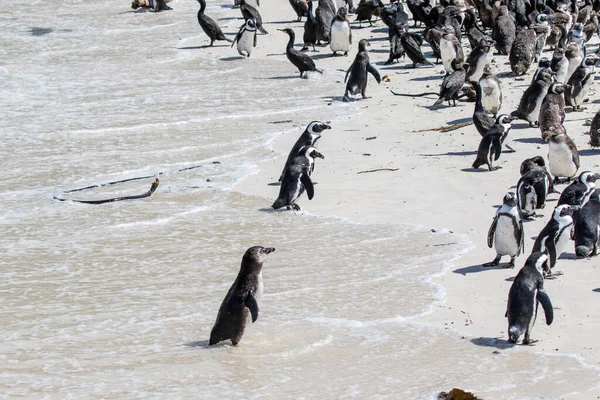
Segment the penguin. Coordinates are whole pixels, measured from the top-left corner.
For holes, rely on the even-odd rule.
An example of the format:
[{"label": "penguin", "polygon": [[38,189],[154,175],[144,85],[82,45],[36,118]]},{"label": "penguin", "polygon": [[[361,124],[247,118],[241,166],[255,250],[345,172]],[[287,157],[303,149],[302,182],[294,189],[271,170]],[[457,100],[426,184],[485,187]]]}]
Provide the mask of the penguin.
[{"label": "penguin", "polygon": [[521,214],[518,207],[515,193],[509,192],[503,197],[503,205],[498,209],[488,232],[487,241],[488,248],[494,247],[497,255],[493,261],[483,264],[483,267],[497,266],[500,262],[502,256],[507,255],[511,257],[510,262],[503,268],[515,268],[515,258],[520,255],[524,249],[524,232]]},{"label": "penguin", "polygon": [[325,157],[312,146],[303,146],[300,150],[297,156],[293,158],[284,175],[278,197],[272,205],[272,208],[276,210],[284,207],[298,211],[302,209],[294,202],[306,191],[309,201],[314,197],[314,186],[311,179],[311,175],[314,164],[314,158],[323,158]]},{"label": "penguin", "polygon": [[306,128],[297,140],[291,150],[278,180],[280,182],[282,181],[286,171],[294,158],[299,155],[301,149],[306,146],[311,146],[316,147],[323,131],[326,130],[331,129],[331,126],[319,121],[313,121],[308,124]]},{"label": "penguin", "polygon": [[401,32],[401,43],[406,53],[406,54],[413,63],[413,68],[417,68],[417,64],[425,64],[430,66],[434,65],[426,59],[421,50],[422,40],[418,35],[405,32]]},{"label": "penguin", "polygon": [[488,64],[484,69],[484,73],[479,81],[481,87],[482,95],[481,103],[485,112],[496,117],[500,110],[502,105],[502,89],[500,81],[493,72],[491,65]]},{"label": "penguin", "polygon": [[198,0],[200,7],[197,16],[199,24],[203,30],[209,38],[211,42],[209,46],[213,46],[214,41],[219,40],[224,40],[230,42],[233,40],[227,38],[222,32],[219,26],[213,19],[209,17],[204,14],[206,6],[206,0]]},{"label": "penguin", "polygon": [[263,28],[262,23],[262,18],[258,10],[247,3],[246,0],[240,0],[240,9],[243,16],[245,20],[252,19],[254,20],[257,30],[263,34],[268,34],[268,32]]},{"label": "penguin", "polygon": [[591,19],[594,12],[593,9],[593,1],[591,0],[585,0],[584,2],[584,6],[579,9],[578,15],[576,21],[576,22],[580,23],[585,24]]},{"label": "penguin", "polygon": [[473,123],[480,135],[483,136],[487,133],[489,129],[495,125],[496,119],[492,117],[486,113],[482,103],[482,92],[481,85],[477,82],[469,82],[475,88],[476,94],[476,99],[474,111],[472,119],[473,119]]},{"label": "penguin", "polygon": [[565,114],[564,110],[565,106],[565,102],[563,94],[569,86],[562,83],[555,82],[550,85],[548,92],[543,101],[540,108],[538,120],[540,129],[542,135],[542,139],[547,142],[549,139],[546,135],[550,130],[552,126],[562,124],[565,118]]},{"label": "penguin", "polygon": [[453,72],[445,77],[442,82],[438,99],[433,105],[438,105],[445,101],[447,101],[449,105],[451,100],[456,107],[456,100],[465,82],[466,73],[465,66],[469,65],[462,62],[459,58],[455,58],[452,63]]},{"label": "penguin", "polygon": [[597,254],[600,241],[600,189],[596,189],[591,196],[589,201],[580,209],[574,224],[574,243],[576,256],[580,258],[594,256]]},{"label": "penguin", "polygon": [[567,204],[563,204],[556,207],[550,220],[541,231],[536,239],[531,252],[542,252],[548,255],[548,264],[549,268],[547,276],[550,276],[552,270],[556,264],[557,260],[560,256],[573,236],[573,214],[574,208]]},{"label": "penguin", "polygon": [[592,11],[590,18],[585,24],[583,28],[583,32],[585,39],[585,43],[589,42],[593,36],[594,34],[598,29],[599,23],[596,11]]},{"label": "penguin", "polygon": [[569,61],[565,55],[565,51],[562,49],[556,49],[553,54],[551,62],[551,68],[554,73],[555,71],[555,81],[561,83],[566,83],[566,78],[568,71]]},{"label": "penguin", "polygon": [[232,48],[237,41],[237,50],[239,55],[245,57],[250,57],[253,47],[256,47],[257,43],[257,34],[256,27],[255,23],[253,19],[248,19],[238,32],[231,46]]},{"label": "penguin", "polygon": [[299,70],[301,78],[307,78],[307,72],[313,72],[324,73],[319,69],[317,68],[314,62],[311,57],[297,50],[293,47],[295,39],[295,35],[294,31],[290,28],[286,28],[279,31],[287,33],[289,37],[289,40],[286,49],[286,55],[289,61]]},{"label": "penguin", "polygon": [[568,205],[581,207],[587,203],[596,188],[595,182],[600,178],[600,174],[589,172],[591,171],[584,171],[579,176],[577,180],[572,183],[566,188],[562,192],[557,204],[562,205],[566,204]]},{"label": "penguin", "polygon": [[[289,2],[297,16],[297,22],[300,22],[303,16],[307,16],[308,10],[308,2],[304,0],[289,0]],[[313,0],[308,0],[311,1]]]},{"label": "penguin", "polygon": [[512,47],[516,34],[516,27],[511,15],[509,15],[507,7],[503,5],[499,9],[498,15],[495,20],[495,25],[492,34],[492,38],[495,42],[496,49],[500,55],[508,55],[508,53]]},{"label": "penguin", "polygon": [[586,42],[583,31],[584,27],[582,23],[575,23],[570,30],[567,35],[567,43],[575,43],[578,47],[580,54],[582,58],[586,56],[585,42]]},{"label": "penguin", "polygon": [[541,71],[546,70],[551,71],[551,61],[548,59],[544,57],[539,60],[538,65],[536,71],[533,75],[531,83],[535,82],[538,78]]},{"label": "penguin", "polygon": [[465,10],[465,16],[463,26],[472,50],[474,50],[481,42],[483,40],[487,42],[488,38],[477,24],[477,14],[476,9],[470,9]]},{"label": "penguin", "polygon": [[577,68],[568,81],[568,87],[565,92],[565,100],[566,104],[572,106],[574,111],[582,111],[581,106],[586,98],[589,90],[594,80],[595,69],[595,65],[598,60],[595,56],[588,56],[583,59],[579,68]]},{"label": "penguin", "polygon": [[467,59],[469,66],[466,81],[479,81],[483,75],[486,66],[492,62],[493,56],[493,51],[492,44],[486,39],[482,39],[479,43],[470,53]]},{"label": "penguin", "polygon": [[546,324],[550,326],[553,321],[553,309],[552,304],[548,295],[544,289],[544,275],[548,268],[548,256],[540,252],[535,252],[527,258],[524,266],[518,273],[513,282],[509,291],[507,306],[507,310],[505,315],[508,319],[508,341],[516,344],[524,333],[524,337],[522,343],[526,345],[531,344],[531,332],[537,315],[538,303],[541,304],[545,314]]},{"label": "penguin", "polygon": [[522,175],[517,184],[517,200],[521,213],[524,218],[530,219],[538,216],[535,210],[544,208],[547,195],[548,195],[550,183],[545,171],[541,169],[533,169]]},{"label": "penguin", "polygon": [[491,128],[487,132],[481,139],[478,149],[476,159],[472,165],[472,167],[476,169],[485,164],[488,166],[489,171],[494,171],[500,169],[500,166],[492,166],[492,162],[498,160],[502,151],[502,146],[511,128],[511,122],[515,119],[508,115],[500,115],[497,120],[497,123]]},{"label": "penguin", "polygon": [[315,18],[317,22],[317,44],[321,44],[321,40],[329,44],[330,38],[330,32],[331,24],[335,14],[335,9],[332,9],[330,4],[325,0],[319,0],[317,8],[315,12]]},{"label": "penguin", "polygon": [[345,7],[340,7],[337,11],[336,16],[333,18],[330,30],[330,42],[329,44],[334,56],[336,56],[338,51],[343,52],[344,56],[347,56],[352,43],[352,35],[349,22],[347,18],[347,11]]},{"label": "penguin", "polygon": [[576,174],[580,164],[577,147],[573,141],[567,134],[563,126],[556,126],[551,128],[549,139],[549,149],[548,153],[549,171],[555,178],[555,183],[560,183],[559,178],[564,177],[567,183]]},{"label": "penguin", "polygon": [[367,73],[371,73],[379,85],[381,82],[381,77],[378,70],[370,62],[368,53],[366,47],[371,45],[366,39],[361,39],[358,48],[358,52],[353,63],[351,65],[347,71],[344,82],[347,82],[343,100],[348,102],[350,99],[349,94],[354,95],[361,93],[362,99],[367,99],[366,92],[368,77]]},{"label": "penguin", "polygon": [[536,35],[535,55],[534,59],[536,62],[540,60],[541,54],[545,47],[547,39],[550,34],[551,29],[548,23],[548,17],[545,13],[540,13],[536,18],[536,23],[532,25],[532,29],[535,31]]},{"label": "penguin", "polygon": [[534,60],[535,56],[535,49],[537,41],[536,32],[532,29],[523,29],[518,32],[510,50],[509,59],[512,72],[516,75],[520,76],[526,74]]},{"label": "penguin", "polygon": [[538,122],[539,112],[541,104],[544,99],[553,80],[553,77],[551,71],[544,70],[539,72],[538,79],[527,88],[521,98],[518,109],[510,114],[522,120],[528,121],[530,126],[533,127],[539,126]]},{"label": "penguin", "polygon": [[591,122],[589,134],[590,134],[590,138],[589,145],[592,147],[600,147],[600,110],[598,110],[593,118]]},{"label": "penguin", "polygon": [[[558,193],[554,187],[554,181],[552,177],[546,168],[546,164],[542,156],[535,156],[525,160],[521,163],[520,170],[520,175],[522,176],[528,172],[535,169],[537,170],[541,170],[544,172],[546,179],[540,184],[536,184],[541,188],[540,192],[543,193],[545,190],[548,194],[551,193]],[[545,185],[548,189],[543,189]]]},{"label": "penguin", "polygon": [[568,83],[570,79],[573,74],[581,64],[583,60],[581,56],[579,51],[579,47],[574,43],[570,43],[567,47],[565,52],[565,56],[568,60],[568,64],[567,73],[566,72],[564,83]]},{"label": "penguin", "polygon": [[446,75],[451,74],[454,70],[452,65],[455,59],[458,59],[460,64],[462,64],[464,60],[464,53],[461,45],[452,28],[446,27],[444,30],[444,34],[441,39],[440,43],[440,47],[441,59],[445,69]]},{"label": "penguin", "polygon": [[260,246],[254,246],[247,249],[242,259],[240,270],[235,280],[224,299],[219,309],[216,321],[211,331],[209,345],[214,345],[225,340],[230,340],[235,347],[238,344],[244,333],[248,317],[250,315],[253,323],[258,319],[259,309],[257,298],[261,297],[263,290],[262,267],[265,259],[267,255],[275,251],[275,248],[267,248]]},{"label": "penguin", "polygon": [[315,44],[317,43],[318,25],[317,21],[313,13],[313,4],[312,0],[308,0],[308,5],[307,18],[304,25],[303,42],[304,46],[300,51],[308,51],[309,46],[312,46],[314,52],[315,50]]}]

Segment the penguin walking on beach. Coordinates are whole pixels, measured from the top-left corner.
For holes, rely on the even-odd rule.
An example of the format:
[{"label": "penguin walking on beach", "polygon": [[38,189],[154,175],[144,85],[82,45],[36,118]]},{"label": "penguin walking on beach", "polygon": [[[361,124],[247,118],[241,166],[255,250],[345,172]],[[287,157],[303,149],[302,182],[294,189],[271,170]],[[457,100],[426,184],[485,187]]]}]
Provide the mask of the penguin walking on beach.
[{"label": "penguin walking on beach", "polygon": [[520,255],[524,249],[524,232],[521,214],[518,207],[515,193],[509,192],[503,197],[503,204],[497,211],[494,219],[489,229],[487,239],[487,244],[489,248],[494,247],[497,255],[493,261],[483,264],[483,267],[497,266],[500,262],[502,256],[507,255],[511,257],[510,262],[503,268],[514,268],[514,264],[516,257]]},{"label": "penguin walking on beach", "polygon": [[272,208],[276,210],[284,207],[298,211],[302,209],[294,202],[306,191],[309,201],[314,197],[314,186],[311,178],[314,162],[314,158],[323,158],[325,157],[312,146],[304,146],[300,150],[298,155],[292,160],[285,173],[283,178],[278,197],[272,205]]},{"label": "penguin walking on beach", "polygon": [[552,126],[564,124],[565,114],[564,110],[565,106],[565,102],[563,93],[567,90],[568,86],[562,83],[555,82],[550,85],[548,92],[541,105],[538,119],[540,131],[541,131],[542,137],[546,142],[549,140],[548,134],[550,131]]},{"label": "penguin walking on beach", "polygon": [[304,46],[300,51],[308,51],[310,45],[311,46],[315,52],[315,45],[317,42],[318,28],[318,24],[316,19],[313,13],[313,4],[312,0],[308,0],[308,5],[307,18],[304,25],[303,40]]},{"label": "penguin walking on beach", "polygon": [[560,205],[567,204],[573,206],[577,206],[581,207],[587,203],[596,188],[595,182],[600,178],[600,174],[589,172],[591,171],[584,171],[579,176],[577,180],[573,182],[566,188],[562,192],[557,204]]},{"label": "penguin walking on beach", "polygon": [[501,167],[492,165],[493,161],[497,161],[500,157],[502,150],[502,146],[507,137],[512,127],[511,122],[515,119],[508,115],[500,115],[497,119],[497,123],[487,131],[485,135],[481,139],[478,149],[476,159],[472,165],[472,167],[476,169],[485,164],[488,166],[489,171],[494,171],[500,169]]},{"label": "penguin walking on beach", "polygon": [[553,126],[549,134],[549,146],[548,155],[549,171],[555,178],[555,183],[561,183],[560,178],[566,178],[564,182],[568,182],[578,171],[580,164],[579,156],[577,148],[574,142],[567,134],[563,126]]},{"label": "penguin walking on beach", "polygon": [[550,179],[542,168],[537,168],[528,171],[522,175],[517,184],[517,201],[521,214],[525,218],[529,219],[540,216],[536,214],[536,209],[543,209],[545,206],[546,199],[551,187]]},{"label": "penguin walking on beach", "polygon": [[572,106],[573,111],[582,111],[581,106],[587,97],[589,89],[594,81],[595,65],[599,60],[596,56],[588,56],[583,59],[580,65],[571,76],[568,82],[569,86],[565,92],[565,100],[566,104]]},{"label": "penguin walking on beach", "polygon": [[329,44],[334,56],[336,56],[338,52],[343,52],[343,56],[347,56],[352,43],[352,36],[350,24],[347,18],[347,11],[345,7],[340,7],[332,21],[330,31],[330,42]]},{"label": "penguin walking on beach", "polygon": [[511,115],[524,120],[528,121],[531,127],[535,127],[539,126],[538,120],[540,107],[553,81],[553,76],[551,71],[543,70],[538,73],[538,79],[535,81],[527,88],[522,96],[517,110],[512,112]]},{"label": "penguin walking on beach", "polygon": [[198,0],[200,7],[197,16],[199,24],[205,33],[209,38],[211,42],[209,46],[213,46],[214,41],[219,40],[224,40],[230,42],[233,40],[227,38],[223,33],[217,23],[213,19],[208,16],[204,14],[206,7],[206,0]]},{"label": "penguin walking on beach", "polygon": [[600,189],[596,189],[591,196],[589,201],[580,209],[574,224],[574,237],[575,253],[578,258],[596,256],[600,242]]},{"label": "penguin walking on beach", "polygon": [[485,112],[496,117],[500,110],[502,105],[502,87],[500,81],[493,72],[491,65],[489,64],[484,67],[484,71],[479,81],[479,84],[481,88],[481,103]]},{"label": "penguin walking on beach", "polygon": [[454,106],[456,106],[456,101],[465,82],[466,74],[465,67],[469,65],[465,63],[464,64],[460,58],[455,58],[451,64],[453,71],[451,74],[446,75],[442,82],[438,99],[433,105],[438,105],[447,100],[449,107],[452,100]]},{"label": "penguin walking on beach", "polygon": [[318,142],[321,137],[322,132],[325,130],[331,129],[331,126],[320,121],[313,121],[308,124],[306,128],[297,140],[291,150],[278,180],[280,182],[282,181],[286,171],[294,158],[299,155],[301,149],[306,146],[311,146],[316,148]]},{"label": "penguin walking on beach", "polygon": [[275,251],[275,248],[267,248],[260,246],[255,246],[248,249],[243,256],[239,273],[220,306],[216,321],[211,331],[209,345],[214,345],[224,340],[230,340],[235,347],[238,344],[244,333],[248,318],[250,315],[253,323],[258,319],[259,313],[259,308],[257,300],[262,296],[263,290],[262,267],[265,259],[267,255]]},{"label": "penguin walking on beach", "polygon": [[369,98],[366,94],[366,90],[368,78],[368,73],[372,74],[379,84],[381,81],[381,77],[378,70],[370,63],[367,47],[371,44],[365,39],[361,39],[358,46],[358,52],[353,63],[347,71],[344,82],[347,82],[343,100],[348,102],[350,99],[349,94],[354,95],[360,93],[363,99]]},{"label": "penguin walking on beach", "polygon": [[263,34],[268,34],[268,32],[263,28],[262,23],[262,18],[258,10],[247,3],[246,0],[240,0],[240,9],[243,16],[245,20],[252,19],[254,20],[257,30]]},{"label": "penguin walking on beach", "polygon": [[255,23],[253,19],[248,19],[238,32],[231,46],[232,48],[237,41],[237,50],[239,55],[245,57],[250,57],[252,50],[257,44],[257,31]]},{"label": "penguin walking on beach", "polygon": [[313,72],[324,73],[319,69],[317,68],[314,62],[311,57],[298,50],[294,49],[295,33],[291,28],[286,28],[279,31],[287,33],[289,37],[288,43],[286,47],[286,55],[289,61],[299,70],[301,78],[307,78],[307,72]]},{"label": "penguin walking on beach", "polygon": [[550,220],[541,231],[536,239],[531,252],[542,252],[548,255],[548,264],[549,268],[547,276],[550,276],[552,270],[556,264],[557,260],[560,256],[573,236],[573,215],[574,209],[570,205],[564,204],[556,207]]},{"label": "penguin walking on beach", "polygon": [[540,252],[533,252],[526,261],[525,265],[519,272],[515,278],[509,292],[507,306],[507,310],[505,315],[508,319],[508,341],[516,344],[524,333],[523,344],[527,345],[531,343],[531,332],[537,315],[538,303],[541,304],[545,314],[546,324],[550,326],[553,321],[553,308],[549,297],[544,289],[544,275],[548,268],[548,256]]}]

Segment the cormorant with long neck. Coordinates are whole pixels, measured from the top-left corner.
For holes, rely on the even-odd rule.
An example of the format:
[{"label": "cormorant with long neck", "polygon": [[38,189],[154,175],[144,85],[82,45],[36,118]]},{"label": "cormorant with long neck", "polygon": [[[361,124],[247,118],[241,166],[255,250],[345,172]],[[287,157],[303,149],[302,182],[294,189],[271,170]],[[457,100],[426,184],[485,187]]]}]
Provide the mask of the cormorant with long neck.
[{"label": "cormorant with long neck", "polygon": [[289,40],[286,49],[286,53],[287,57],[293,65],[297,67],[300,73],[300,78],[305,78],[305,72],[315,71],[321,73],[323,72],[317,68],[314,62],[311,57],[297,50],[293,47],[295,39],[295,34],[293,30],[289,28],[280,30],[288,34]]},{"label": "cormorant with long neck", "polygon": [[206,6],[206,0],[197,0],[201,7],[197,14],[198,18],[198,22],[203,30],[211,40],[210,46],[213,46],[214,40],[225,40],[232,43],[232,40],[227,38],[223,33],[217,23],[211,18],[205,15],[204,13]]}]

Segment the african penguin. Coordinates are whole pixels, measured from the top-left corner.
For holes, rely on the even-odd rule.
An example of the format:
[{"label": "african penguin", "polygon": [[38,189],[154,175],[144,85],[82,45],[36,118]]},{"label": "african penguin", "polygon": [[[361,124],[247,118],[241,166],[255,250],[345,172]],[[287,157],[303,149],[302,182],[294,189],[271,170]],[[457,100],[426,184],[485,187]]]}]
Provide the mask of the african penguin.
[{"label": "african penguin", "polygon": [[523,29],[518,32],[510,50],[509,59],[512,72],[516,75],[522,75],[526,74],[534,60],[536,43],[537,39],[535,31],[532,29]]},{"label": "african penguin", "polygon": [[467,63],[469,66],[466,81],[479,81],[483,75],[486,66],[490,64],[493,58],[493,51],[492,44],[485,39],[482,39],[477,46],[472,50],[467,59]]},{"label": "african penguin", "polygon": [[558,201],[558,205],[567,204],[573,206],[584,206],[589,200],[596,188],[595,182],[600,178],[600,174],[589,172],[591,171],[584,171],[579,176],[577,180],[572,183],[566,188],[563,191]]},{"label": "african penguin", "polygon": [[517,200],[521,213],[524,218],[530,219],[538,216],[535,210],[544,208],[550,185],[549,179],[544,170],[540,168],[536,168],[528,171],[522,175],[517,184]]},{"label": "african penguin", "polygon": [[299,155],[301,149],[306,146],[311,146],[316,147],[318,141],[321,137],[321,134],[324,130],[331,129],[331,126],[319,121],[312,121],[296,141],[289,154],[278,181],[281,182],[289,166],[294,158]]},{"label": "african penguin", "polygon": [[576,174],[580,164],[578,151],[576,146],[572,139],[567,134],[563,126],[553,126],[550,132],[549,139],[549,149],[548,153],[549,171],[555,178],[556,183],[559,183],[559,178],[566,178],[567,183]]},{"label": "african penguin", "polygon": [[369,98],[366,94],[366,90],[368,78],[368,73],[372,74],[379,84],[381,81],[381,77],[378,71],[373,64],[370,63],[369,56],[366,47],[371,45],[366,39],[361,39],[358,46],[358,52],[353,62],[347,71],[344,82],[347,82],[343,100],[348,102],[350,99],[349,95],[355,95],[360,93],[363,99]]},{"label": "african penguin", "polygon": [[502,167],[496,166],[492,166],[492,162],[498,160],[502,151],[502,145],[506,139],[508,134],[512,127],[511,122],[515,119],[508,115],[500,115],[497,119],[495,125],[488,130],[486,134],[482,137],[479,145],[476,159],[472,165],[472,167],[476,169],[485,164],[488,166],[489,171],[494,171]]},{"label": "african penguin", "polygon": [[562,124],[565,118],[565,111],[564,113],[565,103],[563,94],[568,87],[569,86],[562,83],[555,82],[550,85],[548,92],[544,99],[540,108],[538,120],[539,122],[539,127],[543,138],[546,142],[550,139],[547,135],[550,131],[552,126]]},{"label": "african penguin", "polygon": [[452,28],[446,27],[443,35],[440,41],[440,48],[441,58],[446,74],[449,74],[453,72],[452,64],[453,60],[458,58],[461,64],[464,60],[464,53],[461,45]]},{"label": "african penguin", "polygon": [[503,55],[507,55],[511,49],[516,35],[516,29],[514,21],[511,15],[509,14],[508,9],[504,4],[499,9],[492,34],[492,39],[496,42],[495,46],[499,54]]},{"label": "african penguin", "polygon": [[551,276],[551,271],[556,264],[557,260],[560,256],[573,236],[573,213],[574,209],[570,205],[564,204],[556,207],[550,220],[541,231],[536,239],[531,252],[542,252],[548,255],[549,269],[547,276]]},{"label": "african penguin", "polygon": [[352,35],[349,22],[347,18],[347,11],[345,7],[340,7],[332,21],[330,31],[330,42],[329,44],[334,56],[336,56],[338,52],[343,52],[343,56],[347,56],[352,43]]},{"label": "african penguin", "polygon": [[253,47],[256,47],[257,41],[257,32],[255,23],[253,19],[248,19],[238,32],[231,46],[232,48],[237,41],[237,48],[238,54],[244,57],[250,57]]},{"label": "african penguin", "polygon": [[495,118],[500,111],[502,104],[502,89],[500,81],[493,72],[491,66],[487,65],[484,69],[484,73],[479,81],[480,87],[481,85],[482,97],[481,102],[485,112],[494,115]]},{"label": "african penguin", "polygon": [[574,237],[575,253],[577,257],[587,257],[596,255],[600,241],[600,189],[596,189],[591,196],[589,201],[580,209],[574,224]]},{"label": "african penguin", "polygon": [[528,121],[530,126],[537,126],[538,124],[539,110],[544,99],[553,80],[553,76],[551,72],[547,70],[543,70],[538,73],[538,79],[529,86],[525,91],[522,96],[517,110],[512,112],[511,115],[524,120]]},{"label": "african penguin", "polygon": [[503,204],[498,210],[488,231],[487,242],[488,248],[494,246],[497,255],[493,261],[483,264],[484,267],[494,266],[498,265],[503,255],[507,255],[511,257],[510,261],[504,268],[514,268],[514,259],[524,251],[524,233],[521,215],[517,203],[516,195],[512,192],[508,192],[503,199]]},{"label": "african penguin", "polygon": [[573,73],[568,81],[569,87],[565,92],[565,100],[566,104],[572,106],[574,111],[580,111],[583,103],[594,80],[595,66],[599,59],[594,56],[589,56],[584,58],[579,67]]},{"label": "african penguin", "polygon": [[556,82],[562,83],[566,83],[566,78],[568,71],[569,65],[569,61],[565,55],[565,51],[562,49],[556,49],[553,54],[551,62],[551,69],[556,73],[555,78]]}]

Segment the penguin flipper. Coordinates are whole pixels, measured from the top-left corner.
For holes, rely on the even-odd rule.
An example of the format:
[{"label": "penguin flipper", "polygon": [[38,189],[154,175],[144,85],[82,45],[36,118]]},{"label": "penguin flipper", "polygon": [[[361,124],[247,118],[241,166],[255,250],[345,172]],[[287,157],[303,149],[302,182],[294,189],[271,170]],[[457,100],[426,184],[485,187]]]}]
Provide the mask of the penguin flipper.
[{"label": "penguin flipper", "polygon": [[231,47],[233,47],[236,42],[239,41],[243,33],[245,25],[243,25],[238,32],[232,42]]},{"label": "penguin flipper", "polygon": [[257,36],[258,36],[256,32],[255,31],[253,43],[253,47],[256,47],[257,45]]},{"label": "penguin flipper", "polygon": [[536,295],[537,300],[542,306],[544,310],[547,325],[551,325],[553,321],[553,308],[552,304],[548,295],[543,288],[539,288],[537,292],[537,297]]},{"label": "penguin flipper", "polygon": [[494,160],[497,161],[500,157],[502,150],[502,145],[501,136],[499,136],[494,138],[492,143],[493,145],[495,156],[494,155]]},{"label": "penguin flipper", "polygon": [[488,247],[491,248],[493,247],[493,243],[494,235],[496,228],[498,219],[498,215],[497,214],[494,218],[492,223],[488,231],[487,242]]},{"label": "penguin flipper", "polygon": [[346,83],[351,70],[352,70],[352,69],[354,65],[354,61],[351,66],[348,69],[345,76],[344,83]]},{"label": "penguin flipper", "polygon": [[372,74],[378,83],[382,82],[381,81],[381,77],[379,72],[372,64],[368,63],[366,67],[367,71]]},{"label": "penguin flipper", "polygon": [[301,183],[304,185],[309,201],[310,199],[311,201],[314,196],[314,187],[312,181],[307,173],[303,173],[300,178]]},{"label": "penguin flipper", "polygon": [[[522,219],[519,219],[518,224],[518,238],[517,238],[519,245],[519,249],[517,255],[517,256],[523,253],[524,251],[524,237],[525,237]],[[519,210],[519,215],[520,213],[520,208]]]},{"label": "penguin flipper", "polygon": [[551,270],[554,266],[555,266],[557,257],[555,243],[552,237],[548,237],[546,240],[545,246],[547,250],[549,258],[550,265],[549,266]]},{"label": "penguin flipper", "polygon": [[250,310],[252,318],[252,319],[253,324],[258,318],[259,312],[259,308],[256,300],[252,293],[248,293],[244,303],[245,307],[246,307]]}]

